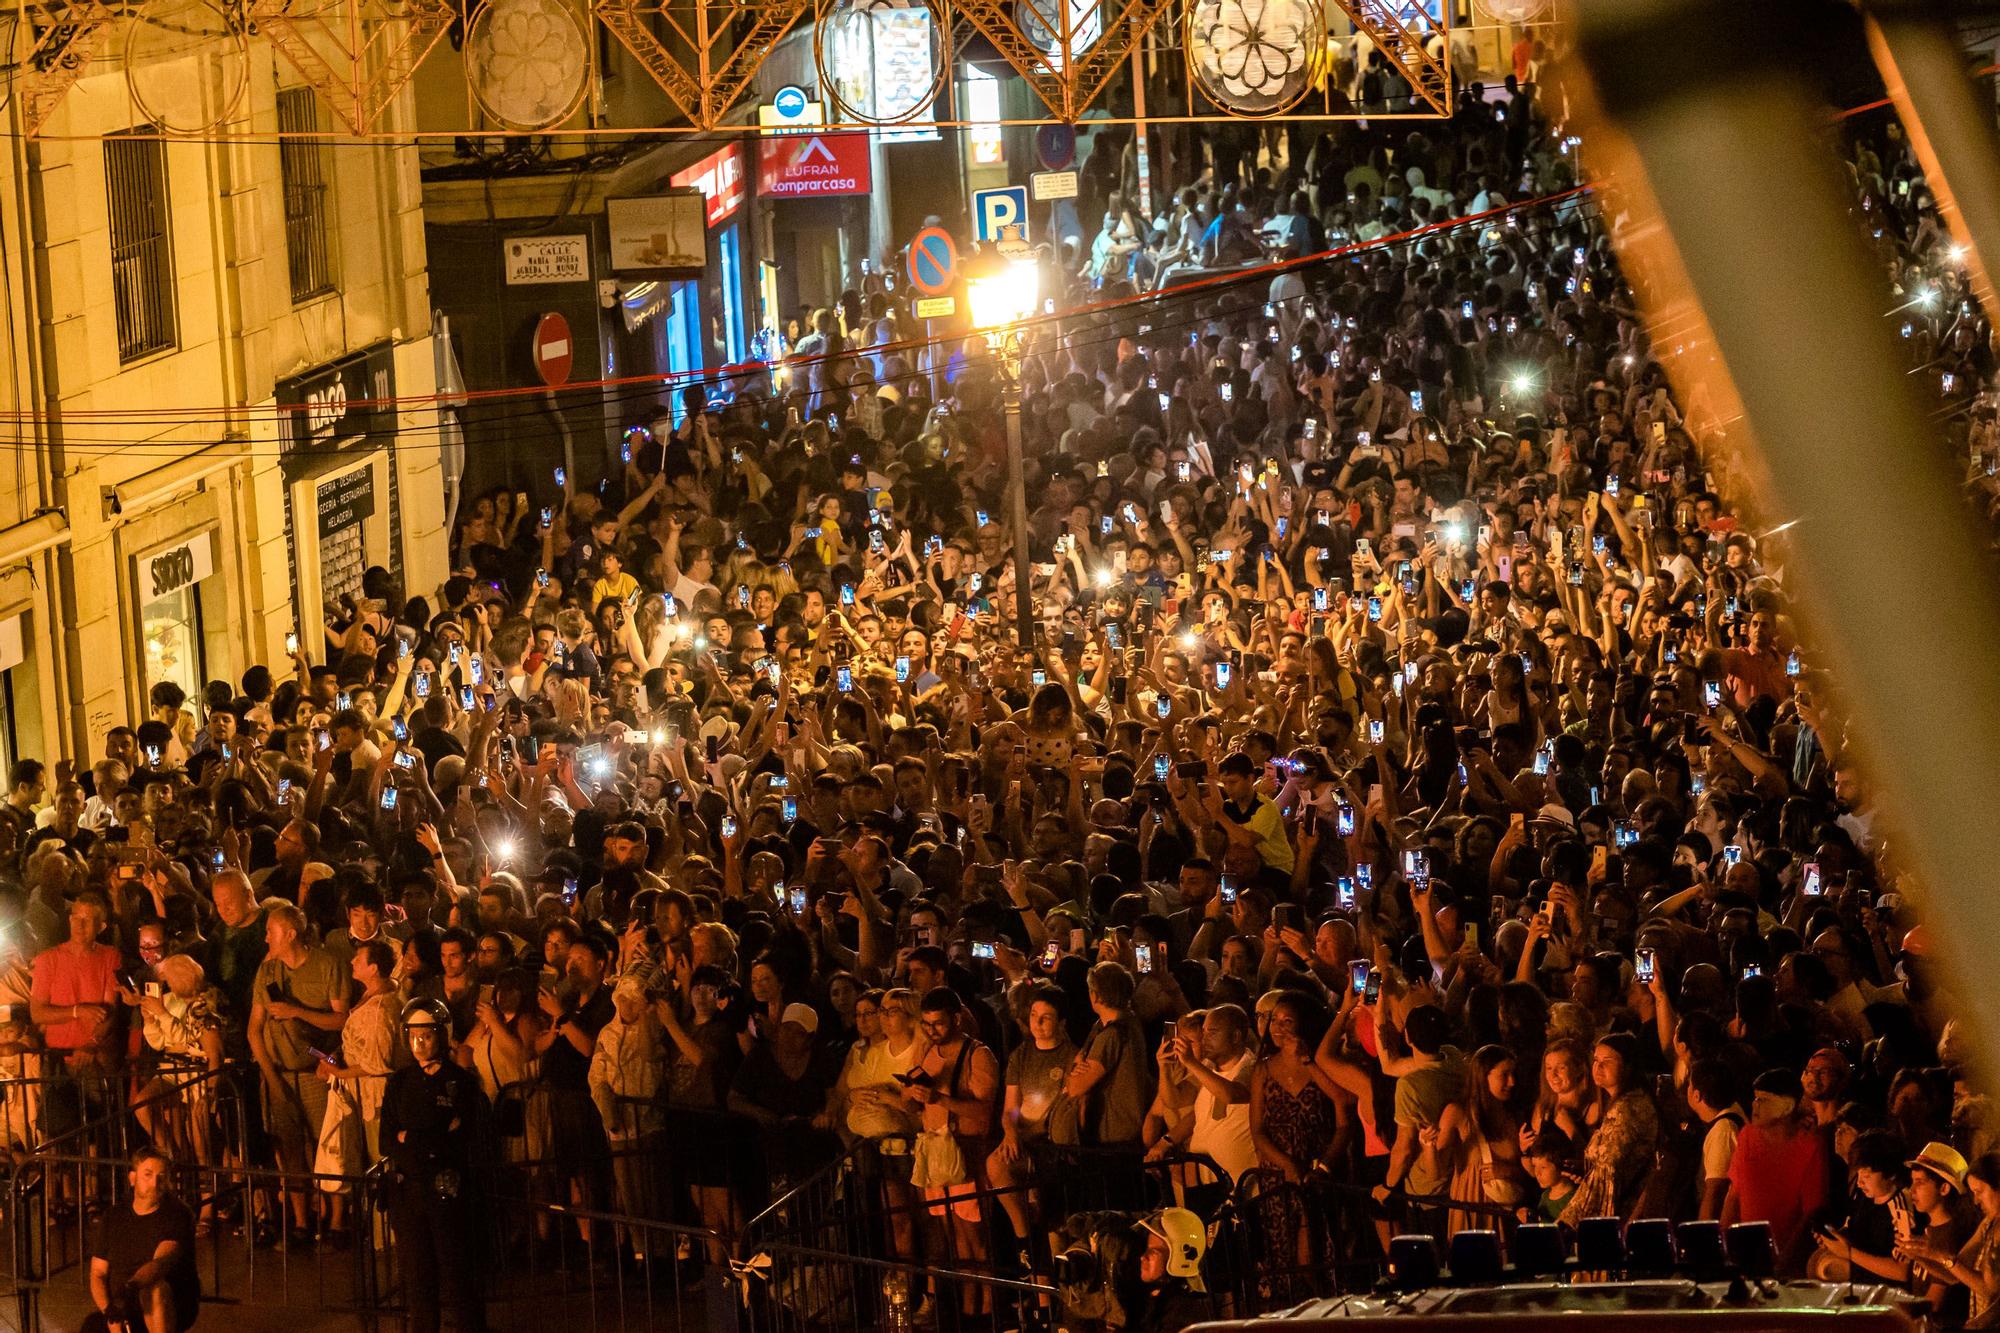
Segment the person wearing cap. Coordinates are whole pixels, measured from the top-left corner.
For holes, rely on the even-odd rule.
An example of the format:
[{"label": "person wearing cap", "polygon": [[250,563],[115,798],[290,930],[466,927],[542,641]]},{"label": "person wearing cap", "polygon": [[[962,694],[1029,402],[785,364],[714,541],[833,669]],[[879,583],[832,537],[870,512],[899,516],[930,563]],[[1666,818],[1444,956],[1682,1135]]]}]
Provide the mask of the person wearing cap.
[{"label": "person wearing cap", "polygon": [[658,1019],[653,1014],[645,981],[638,972],[626,972],[612,988],[614,1015],[599,1032],[589,1067],[589,1088],[612,1149],[615,1211],[634,1215],[645,1205],[643,1162],[634,1149],[644,1137],[660,1128],[654,1103],[662,1082],[666,1046]]},{"label": "person wearing cap", "polygon": [[401,1023],[411,1062],[390,1075],[383,1093],[380,1138],[390,1166],[389,1211],[412,1333],[436,1333],[441,1324],[441,1304],[452,1306],[460,1333],[477,1333],[485,1328],[479,1212],[483,1194],[480,1163],[490,1160],[489,1110],[476,1075],[449,1060],[451,1012],[440,1000],[418,998],[403,1008]]},{"label": "person wearing cap", "polygon": [[[1922,1242],[1940,1252],[1955,1254],[1970,1236],[1975,1222],[1966,1194],[1968,1164],[1964,1156],[1948,1143],[1930,1141],[1909,1162],[1911,1200],[1923,1221]],[[1894,1256],[1908,1267],[1904,1282],[1907,1291],[1926,1299],[1934,1313],[1953,1325],[1963,1321],[1963,1293],[1949,1283],[1933,1263],[1916,1258],[1907,1240]]]},{"label": "person wearing cap", "polygon": [[1954,1249],[1946,1237],[1928,1232],[1904,1242],[1901,1251],[1926,1278],[1953,1283],[1963,1288],[1965,1307],[1957,1311],[1947,1310],[1947,1316],[1958,1315],[1965,1328],[1991,1328],[2000,1292],[2000,1154],[1987,1152],[1969,1166],[1966,1186],[1977,1207],[1976,1227],[1969,1238]]},{"label": "person wearing cap", "polygon": [[[1962,1154],[1948,1144],[1934,1140],[1900,1164],[1907,1174],[1907,1210],[1888,1238],[1892,1243],[1886,1253],[1863,1247],[1851,1236],[1832,1230],[1821,1235],[1820,1246],[1833,1259],[1846,1261],[1852,1268],[1897,1283],[1914,1296],[1923,1298],[1934,1312],[1948,1316],[1947,1303],[1964,1298],[1940,1272],[1936,1261],[1915,1258],[1918,1248],[1942,1254],[1955,1254],[1972,1233],[1973,1221],[1966,1208],[1965,1190],[1968,1165]],[[1871,1148],[1871,1167],[1881,1176],[1883,1164],[1876,1156],[1880,1149]]]},{"label": "person wearing cap", "polygon": [[1739,1133],[1729,1168],[1729,1187],[1721,1210],[1724,1227],[1740,1222],[1768,1222],[1782,1273],[1796,1271],[1804,1259],[1804,1247],[1810,1239],[1805,1225],[1824,1205],[1829,1171],[1824,1137],[1798,1112],[1802,1091],[1796,1072],[1770,1068],[1754,1081],[1750,1121]]},{"label": "person wearing cap", "polygon": [[812,1121],[824,1111],[839,1071],[836,1059],[818,1039],[820,1016],[811,1005],[795,1001],[784,1005],[770,1040],[752,1043],[736,1072],[727,1095],[727,1109],[749,1119],[762,1129],[767,1163],[774,1172],[797,1171],[817,1165],[834,1146],[827,1135],[812,1128]]}]

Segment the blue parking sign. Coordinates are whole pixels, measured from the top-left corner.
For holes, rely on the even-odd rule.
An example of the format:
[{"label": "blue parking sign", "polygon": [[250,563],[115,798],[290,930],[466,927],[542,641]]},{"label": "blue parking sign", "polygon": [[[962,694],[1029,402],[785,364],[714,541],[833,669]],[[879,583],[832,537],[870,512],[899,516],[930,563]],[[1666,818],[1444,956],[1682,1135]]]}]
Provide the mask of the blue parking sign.
[{"label": "blue parking sign", "polygon": [[984,242],[994,242],[1000,240],[1003,227],[1020,227],[1023,240],[1027,237],[1028,214],[1028,191],[1026,186],[1013,186],[975,192],[972,198],[974,230],[977,239]]}]

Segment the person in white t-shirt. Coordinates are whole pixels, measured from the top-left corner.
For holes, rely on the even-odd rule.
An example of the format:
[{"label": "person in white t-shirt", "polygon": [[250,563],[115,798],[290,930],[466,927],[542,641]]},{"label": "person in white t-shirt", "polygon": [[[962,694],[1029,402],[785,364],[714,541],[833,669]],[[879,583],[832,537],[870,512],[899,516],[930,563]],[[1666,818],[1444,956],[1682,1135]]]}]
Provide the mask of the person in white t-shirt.
[{"label": "person in white t-shirt", "polygon": [[1729,1183],[1729,1172],[1739,1132],[1746,1118],[1737,1100],[1734,1074],[1721,1060],[1707,1059],[1696,1062],[1689,1071],[1687,1101],[1690,1109],[1707,1127],[1703,1138],[1698,1217],[1706,1221],[1720,1218]]},{"label": "person in white t-shirt", "polygon": [[1183,1020],[1175,1037],[1175,1056],[1198,1087],[1186,1148],[1211,1159],[1234,1181],[1257,1164],[1250,1120],[1250,1089],[1256,1056],[1248,1049],[1252,1031],[1248,1016],[1236,1005],[1222,1004],[1208,1011],[1198,1030]]}]

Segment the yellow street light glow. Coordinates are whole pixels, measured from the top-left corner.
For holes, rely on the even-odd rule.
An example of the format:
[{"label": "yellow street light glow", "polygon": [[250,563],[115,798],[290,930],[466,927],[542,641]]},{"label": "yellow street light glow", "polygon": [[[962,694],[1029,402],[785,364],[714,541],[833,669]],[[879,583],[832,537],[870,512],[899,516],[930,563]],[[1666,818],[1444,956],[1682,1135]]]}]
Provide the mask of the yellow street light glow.
[{"label": "yellow street light glow", "polygon": [[981,331],[996,332],[1030,317],[1034,312],[1038,296],[1039,270],[1033,259],[1017,259],[1007,263],[1004,268],[967,280],[967,295],[974,326]]}]

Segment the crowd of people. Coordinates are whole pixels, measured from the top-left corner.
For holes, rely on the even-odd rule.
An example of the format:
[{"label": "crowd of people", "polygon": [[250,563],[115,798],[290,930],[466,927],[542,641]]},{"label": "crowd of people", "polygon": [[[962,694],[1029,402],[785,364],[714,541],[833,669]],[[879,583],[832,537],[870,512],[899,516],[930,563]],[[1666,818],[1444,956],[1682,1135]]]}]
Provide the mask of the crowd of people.
[{"label": "crowd of people", "polygon": [[[1263,233],[1300,254],[1478,213],[1480,221],[1159,301],[1122,301],[1172,258],[1143,248],[1065,275],[1090,313],[1031,321],[999,352],[975,338],[926,365],[899,297],[877,276],[807,321],[790,371],[712,394],[693,384],[628,436],[609,474],[482,494],[461,517],[454,577],[415,596],[378,570],[282,663],[188,697],[167,683],[86,769],[19,762],[0,810],[0,968],[7,1072],[42,1080],[6,1121],[19,1144],[56,1139],[94,1114],[83,1072],[116,1073],[164,1106],[240,1069],[256,1154],[300,1171],[361,1172],[405,1139],[389,1089],[414,1057],[434,1079],[442,1050],[479,1085],[502,1160],[543,1165],[577,1204],[631,1213],[648,1189],[644,1149],[674,1156],[678,1196],[647,1205],[730,1236],[778,1185],[856,1147],[885,1163],[894,1253],[1045,1273],[1048,1193],[1070,1152],[1201,1162],[1298,1223],[1299,1250],[1265,1260],[1311,1268],[1306,1215],[1337,1218],[1343,1259],[1395,1234],[1635,1216],[1767,1222],[1779,1271],[1899,1283],[1950,1322],[1984,1322],[2000,1289],[2000,1122],[1968,1080],[1913,896],[1787,592],[1783,534],[1765,533],[1701,411],[1671,391],[1577,170],[1568,128],[1523,92],[1471,89],[1449,123],[1345,125],[1289,158],[1213,166],[1146,218],[1122,183],[1105,210],[1144,237],[1251,237],[1204,260],[1256,259]],[[1979,504],[1996,498],[1989,337],[1907,144],[1861,125],[1851,139],[1858,225],[1874,227]],[[1002,389],[1018,377],[1032,568],[1013,567]],[[301,1190],[260,1224],[336,1243],[349,1220]],[[188,1132],[169,1151],[213,1157],[216,1135]],[[1025,586],[1036,641],[1014,641]]]}]

